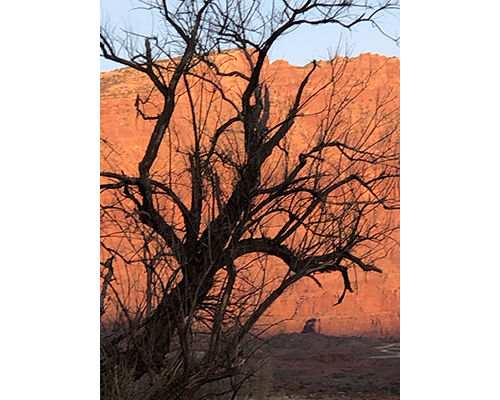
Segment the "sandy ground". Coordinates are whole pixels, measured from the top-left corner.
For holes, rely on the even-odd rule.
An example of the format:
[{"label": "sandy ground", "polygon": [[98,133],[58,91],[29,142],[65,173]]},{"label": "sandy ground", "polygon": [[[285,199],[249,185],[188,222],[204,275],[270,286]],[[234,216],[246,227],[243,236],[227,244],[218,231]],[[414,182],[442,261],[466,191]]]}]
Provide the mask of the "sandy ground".
[{"label": "sandy ground", "polygon": [[271,364],[272,376],[271,396],[266,397],[270,400],[295,399],[316,399],[329,400],[346,399],[369,400],[388,400],[399,399],[399,389],[400,379],[399,340],[358,337],[336,337],[310,333],[308,334],[295,333],[275,336],[260,350],[262,357],[267,357]]}]

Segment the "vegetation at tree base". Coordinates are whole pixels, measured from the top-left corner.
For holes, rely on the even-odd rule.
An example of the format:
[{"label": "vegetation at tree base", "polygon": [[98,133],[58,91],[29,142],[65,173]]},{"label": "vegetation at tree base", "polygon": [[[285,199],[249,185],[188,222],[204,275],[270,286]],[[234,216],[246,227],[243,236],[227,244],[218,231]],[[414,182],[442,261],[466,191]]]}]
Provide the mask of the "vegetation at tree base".
[{"label": "vegetation at tree base", "polygon": [[[101,174],[101,315],[103,322],[101,341],[101,398],[181,399],[214,398],[214,387],[235,399],[255,373],[253,337],[266,331],[255,326],[286,289],[305,277],[321,285],[317,275],[336,272],[343,278],[344,288],[338,299],[339,304],[351,287],[349,272],[353,267],[368,272],[382,272],[376,265],[396,228],[390,212],[398,209],[399,151],[399,105],[393,92],[378,93],[369,112],[357,112],[351,105],[369,86],[371,73],[354,80],[348,75],[349,58],[337,57],[326,63],[313,62],[303,70],[303,76],[287,106],[272,101],[273,81],[262,74],[271,46],[301,25],[337,24],[347,29],[361,23],[376,23],[378,15],[398,7],[397,2],[319,1],[315,0],[285,1],[192,0],[188,1],[144,1],[139,3],[157,14],[158,30],[154,35],[116,35],[106,27],[101,28],[101,56],[133,69],[150,79],[151,91],[136,96],[135,107],[138,117],[151,123],[151,132],[135,174],[122,166],[103,163]],[[221,62],[228,49],[237,49],[245,66]],[[330,80],[310,85],[318,68],[329,68]],[[313,119],[315,130],[298,132],[300,119]],[[112,143],[102,137],[101,151],[113,151]],[[322,97],[321,108],[313,106],[313,100]]]}]

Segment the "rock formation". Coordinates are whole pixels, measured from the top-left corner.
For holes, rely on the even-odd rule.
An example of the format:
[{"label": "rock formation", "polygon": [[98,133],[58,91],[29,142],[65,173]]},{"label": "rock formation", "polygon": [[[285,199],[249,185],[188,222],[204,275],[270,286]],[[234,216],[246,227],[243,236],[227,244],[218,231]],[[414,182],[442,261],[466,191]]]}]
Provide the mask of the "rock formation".
[{"label": "rock formation", "polygon": [[[377,265],[384,270],[382,274],[353,271],[351,275],[354,293],[348,293],[340,305],[334,306],[342,290],[342,277],[336,273],[318,276],[323,288],[319,288],[313,280],[303,280],[288,290],[274,305],[266,317],[265,323],[281,321],[272,331],[300,332],[306,320],[312,318],[321,319],[321,333],[335,335],[399,336],[399,250],[392,248]],[[138,116],[134,106],[138,95],[145,99],[150,93],[150,83],[140,73],[129,68],[124,68],[101,74],[101,135],[102,141],[101,162],[105,170],[114,165],[115,170],[137,175],[137,165],[147,144],[153,123]],[[363,54],[349,62],[349,74],[361,77],[367,74],[372,74],[368,88],[355,100],[360,113],[370,108],[380,90],[391,90],[399,94],[399,59],[369,54]],[[266,65],[264,75],[272,84],[270,92],[270,102],[287,104],[308,68],[293,66],[282,59]],[[229,52],[219,57],[222,68],[245,67],[240,54]],[[326,62],[319,62],[321,67],[312,77],[308,87],[316,88],[327,78],[330,71]],[[188,115],[187,105],[180,104],[174,115],[173,128],[181,131],[183,127],[183,114]],[[158,163],[168,162],[169,158],[166,144]],[[324,99],[320,96],[313,99],[313,107],[322,108]],[[297,130],[312,123],[307,118],[297,122]],[[225,84],[236,92],[241,91],[235,78],[232,88],[230,81]],[[307,139],[296,136],[295,146],[299,147]],[[185,169],[185,165],[173,165],[179,170]],[[150,112],[154,113],[154,106],[150,106]],[[170,161],[176,163],[171,154]]]}]

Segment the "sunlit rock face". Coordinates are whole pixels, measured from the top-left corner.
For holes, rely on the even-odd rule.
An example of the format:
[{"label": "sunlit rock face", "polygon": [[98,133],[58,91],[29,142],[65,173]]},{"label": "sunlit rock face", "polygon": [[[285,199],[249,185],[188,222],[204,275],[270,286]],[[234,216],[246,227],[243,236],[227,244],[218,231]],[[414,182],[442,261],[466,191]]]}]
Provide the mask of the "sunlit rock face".
[{"label": "sunlit rock face", "polygon": [[[266,315],[262,322],[266,324],[282,321],[268,332],[300,332],[308,319],[316,318],[315,331],[321,333],[335,335],[399,336],[399,304],[400,300],[399,277],[399,247],[392,245],[383,259],[377,262],[383,273],[365,273],[359,270],[350,272],[354,293],[348,293],[340,305],[334,306],[342,292],[342,277],[334,273],[318,276],[322,289],[311,279],[305,279],[287,290]],[[138,93],[143,100],[150,94],[151,86],[147,78],[129,67],[101,74],[101,136],[104,140],[101,153],[101,168],[138,176],[137,166],[147,145],[154,122],[144,120],[138,115],[134,106]],[[353,107],[353,118],[372,109],[380,93],[390,91],[399,99],[399,59],[369,54],[364,54],[350,60],[344,72],[351,79],[361,79],[370,74],[369,83],[363,93],[355,99]],[[278,60],[272,63],[266,61],[263,77],[269,84],[271,105],[285,113],[301,81],[313,64],[302,67],[294,66],[283,60]],[[189,130],[189,104],[181,99],[173,116],[171,137],[166,137],[152,171],[161,175],[167,166],[175,173],[181,174],[188,167],[171,149],[172,141],[180,141],[181,145],[189,146],[189,138],[182,133]],[[307,143],[307,132],[314,131],[315,118],[304,118],[296,121],[290,152],[297,154]],[[238,70],[248,74],[248,64],[239,52],[227,52],[218,56],[216,61],[222,71]],[[332,72],[328,62],[320,62],[309,83],[306,95],[330,79]],[[237,104],[244,87],[242,81],[235,76],[222,79],[222,84]],[[311,99],[310,108],[319,110],[325,107],[325,96],[317,96]],[[147,110],[151,114],[155,114],[155,104],[160,104],[158,94],[153,92]],[[222,108],[217,112],[221,116],[229,115],[231,110]],[[215,118],[209,117],[207,126],[218,124]],[[393,211],[395,223],[399,220],[397,211]],[[181,198],[188,193],[180,193]]]}]

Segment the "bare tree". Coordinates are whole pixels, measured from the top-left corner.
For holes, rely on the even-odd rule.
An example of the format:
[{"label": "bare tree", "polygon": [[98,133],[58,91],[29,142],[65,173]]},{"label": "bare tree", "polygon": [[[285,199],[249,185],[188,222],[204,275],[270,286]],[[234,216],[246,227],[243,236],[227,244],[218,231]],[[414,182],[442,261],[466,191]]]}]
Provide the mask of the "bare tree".
[{"label": "bare tree", "polygon": [[[134,398],[193,398],[202,385],[236,375],[241,371],[245,345],[262,316],[287,288],[306,277],[321,285],[316,275],[335,272],[343,276],[344,290],[337,300],[338,304],[351,289],[349,269],[382,272],[373,262],[382,256],[388,239],[396,228],[388,210],[397,209],[399,166],[399,114],[396,93],[378,93],[370,112],[358,113],[351,105],[369,86],[371,74],[354,78],[347,58],[337,57],[321,64],[315,61],[307,66],[293,96],[277,101],[272,91],[275,78],[264,75],[266,59],[276,41],[302,25],[336,24],[348,29],[364,22],[376,24],[378,15],[398,7],[397,2],[335,1],[322,2],[317,0],[279,1],[192,0],[188,1],[142,1],[141,6],[157,14],[158,33],[144,36],[128,32],[119,36],[101,27],[101,56],[143,73],[150,83],[150,90],[136,96],[135,107],[138,117],[152,122],[152,129],[136,173],[124,172],[125,166],[103,163],[101,205],[102,292],[101,307],[102,320],[119,322],[120,329],[108,329],[102,334],[102,380],[117,380],[117,366],[126,366]],[[307,139],[298,144],[297,121],[307,118],[313,121],[314,130],[301,133]],[[104,382],[106,397],[126,398],[126,394]],[[244,67],[226,61],[235,55],[231,48],[243,55]],[[330,78],[324,81],[313,80],[319,68],[328,69]],[[103,137],[102,153],[114,152],[112,144]],[[319,110],[311,100],[320,97],[322,106]]]}]

